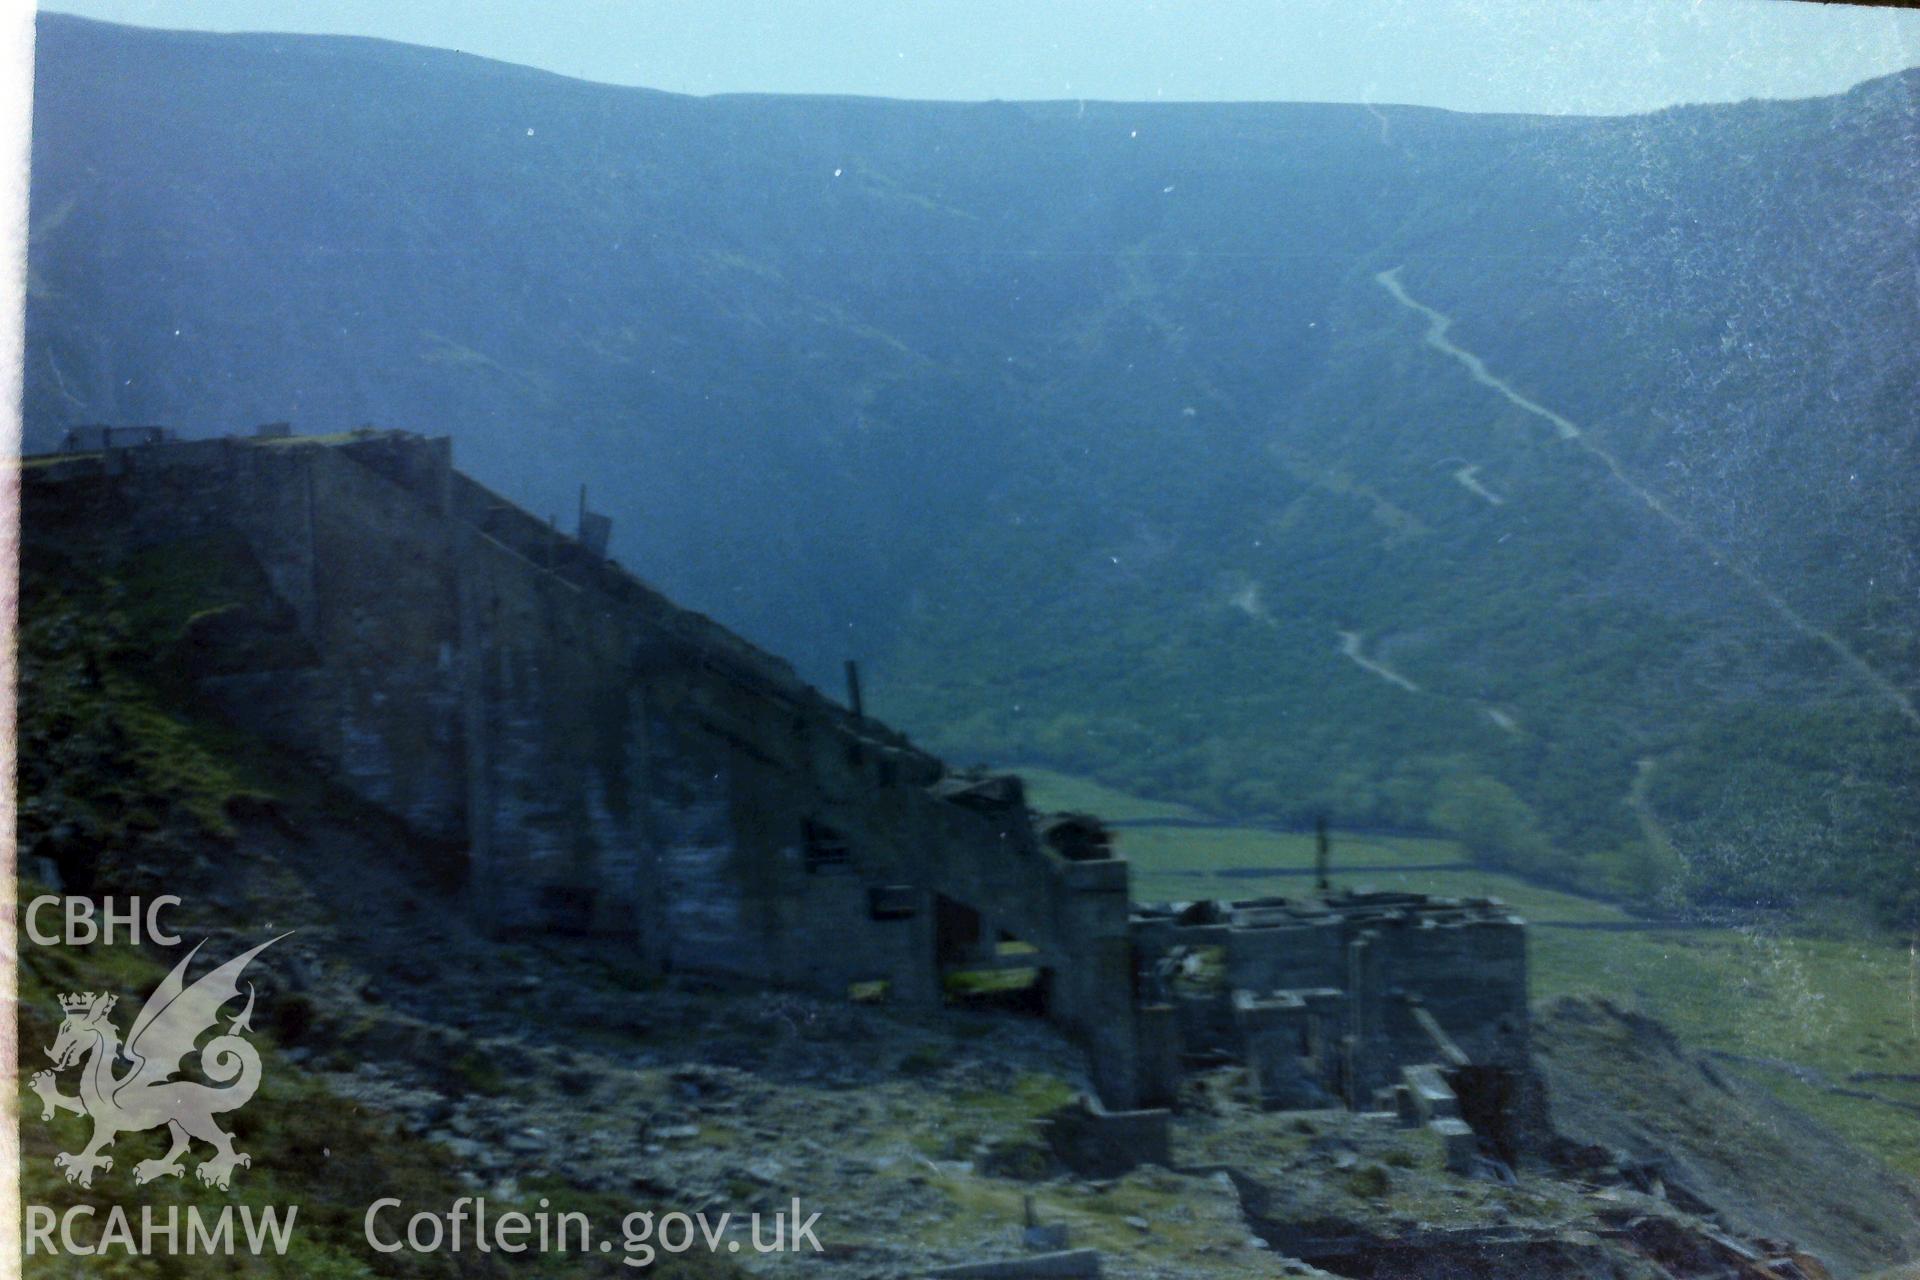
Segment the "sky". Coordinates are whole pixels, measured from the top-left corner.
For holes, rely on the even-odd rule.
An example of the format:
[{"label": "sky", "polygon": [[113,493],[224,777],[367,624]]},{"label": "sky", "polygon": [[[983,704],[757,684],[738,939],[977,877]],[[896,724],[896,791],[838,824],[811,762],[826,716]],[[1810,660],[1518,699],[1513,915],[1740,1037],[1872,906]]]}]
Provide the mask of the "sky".
[{"label": "sky", "polygon": [[43,8],[139,25],[196,29],[349,33],[450,48],[593,80],[699,94],[739,91],[854,94],[933,99],[1299,100],[1421,104],[1465,110],[1614,114],[1684,103],[1821,95],[1920,62],[1920,12],[1777,0],[57,0]]}]

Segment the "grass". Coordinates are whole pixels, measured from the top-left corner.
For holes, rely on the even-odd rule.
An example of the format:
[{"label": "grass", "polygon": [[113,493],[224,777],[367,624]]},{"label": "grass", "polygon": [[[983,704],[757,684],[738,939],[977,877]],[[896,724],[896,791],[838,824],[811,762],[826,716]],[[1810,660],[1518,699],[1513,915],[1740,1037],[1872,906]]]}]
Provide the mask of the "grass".
[{"label": "grass", "polygon": [[[1147,901],[1306,895],[1313,890],[1312,871],[1316,844],[1312,835],[1223,826],[1209,827],[1124,828],[1117,833],[1116,849],[1133,864],[1136,899]],[[1385,836],[1334,832],[1330,879],[1336,888],[1423,892],[1447,896],[1499,898],[1533,921],[1628,922],[1634,918],[1616,905],[1539,885],[1469,863],[1467,852],[1455,841],[1437,838]]]},{"label": "grass", "polygon": [[[21,627],[23,794],[30,800],[51,789],[64,796],[63,812],[79,820],[79,835],[94,849],[125,844],[164,825],[170,814],[185,814],[199,830],[224,838],[232,834],[229,812],[234,805],[270,798],[246,763],[247,753],[229,751],[231,734],[191,720],[171,704],[164,690],[135,663],[116,659],[113,646],[128,624],[117,612],[100,617],[98,596],[85,592],[37,599]],[[31,835],[36,818],[29,814],[22,826]],[[145,597],[141,608],[154,610],[153,598]]]},{"label": "grass", "polygon": [[[1468,863],[1465,850],[1450,840],[1333,833],[1333,883],[1345,887],[1499,898],[1528,920],[1532,993],[1537,1002],[1567,995],[1596,995],[1662,1019],[1692,1048],[1787,1061],[1825,1073],[1833,1082],[1920,1106],[1920,1085],[1889,1081],[1848,1085],[1849,1072],[1920,1072],[1920,941],[1875,930],[1830,904],[1810,912],[1802,925],[1632,929],[1646,921],[1613,903],[1541,886]],[[1298,896],[1312,892],[1311,877],[1276,872],[1313,867],[1314,837],[1231,826],[1123,828],[1117,846],[1133,865],[1135,899],[1143,901]],[[1920,1119],[1872,1100],[1839,1096],[1778,1071],[1748,1067],[1742,1072],[1792,1106],[1807,1112],[1904,1173],[1920,1178]],[[1171,815],[1141,811],[1174,808],[1140,800],[1102,805],[1107,788],[1036,770],[1028,778],[1036,805],[1073,804],[1109,818]],[[1621,930],[1562,928],[1560,924],[1619,925]],[[1264,869],[1277,874],[1219,874]]]},{"label": "grass", "polygon": [[[1075,1091],[1067,1082],[1043,1073],[1023,1073],[1005,1089],[944,1095],[931,1110],[924,1100],[911,1112],[906,1130],[910,1147],[930,1158],[957,1160],[971,1158],[975,1148],[983,1142],[1019,1142],[1031,1137],[1034,1122],[1071,1103]],[[901,1072],[907,1075],[925,1075],[947,1066],[949,1059],[945,1053],[916,1051],[901,1061]]]},{"label": "grass", "polygon": [[[1071,1248],[1097,1248],[1110,1257],[1126,1257],[1150,1242],[1157,1252],[1173,1254],[1217,1246],[1224,1229],[1232,1228],[1227,1194],[1215,1191],[1198,1199],[1194,1180],[1144,1168],[1114,1182],[1091,1185],[1067,1181],[1033,1184],[942,1174],[927,1179],[950,1206],[944,1220],[926,1225],[920,1241],[938,1247],[978,1248],[982,1224],[1004,1224],[1007,1254],[1017,1250],[1015,1230],[1024,1219],[1029,1196],[1038,1222],[1067,1226]],[[1145,1233],[1128,1218],[1148,1223]]]},{"label": "grass", "polygon": [[967,1114],[983,1121],[1016,1128],[1068,1105],[1074,1099],[1074,1090],[1067,1082],[1043,1073],[1027,1072],[1017,1077],[1011,1087],[1003,1090],[965,1094],[959,1100]]},{"label": "grass", "polygon": [[[948,973],[943,980],[944,991],[951,996],[976,996],[1019,991],[1030,988],[1041,977],[1039,968],[1007,964],[1007,967],[965,970]],[[1037,949],[1030,944],[1018,940],[996,944],[996,955],[1003,963],[1038,954]]]},{"label": "grass", "polygon": [[1043,811],[1091,811],[1109,820],[1160,819],[1169,818],[1199,820],[1205,816],[1186,805],[1137,797],[1087,779],[1036,766],[1015,765],[1008,768],[1023,779],[1031,805]]},{"label": "grass", "polygon": [[[1789,1062],[1821,1071],[1842,1086],[1852,1071],[1910,1072],[1920,1068],[1920,969],[1911,946],[1892,938],[1835,938],[1775,929],[1704,928],[1657,934],[1570,934],[1534,940],[1536,998],[1580,991],[1604,994],[1665,1020],[1693,1047]],[[1744,1073],[1782,1100],[1814,1116],[1908,1175],[1920,1177],[1920,1125],[1914,1116],[1866,1099],[1842,1097],[1778,1071],[1751,1068]],[[1854,1087],[1920,1105],[1920,1089],[1897,1083],[1864,1083]]]}]

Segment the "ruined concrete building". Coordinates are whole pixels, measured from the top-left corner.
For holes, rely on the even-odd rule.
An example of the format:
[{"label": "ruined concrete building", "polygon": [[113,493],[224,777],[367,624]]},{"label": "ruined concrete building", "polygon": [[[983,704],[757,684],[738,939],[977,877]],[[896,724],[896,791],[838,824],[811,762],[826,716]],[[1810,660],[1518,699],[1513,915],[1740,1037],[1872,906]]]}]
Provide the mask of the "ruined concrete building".
[{"label": "ruined concrete building", "polygon": [[909,1005],[940,1002],[949,973],[1006,965],[1013,940],[1045,1013],[1085,1045],[1101,1101],[1114,1113],[1173,1104],[1184,1064],[1223,1054],[1243,1061],[1271,1106],[1400,1106],[1422,1121],[1474,1127],[1497,1145],[1500,1112],[1527,1060],[1523,929],[1496,904],[1378,895],[1134,909],[1127,865],[1095,818],[1031,813],[1018,777],[957,774],[883,724],[825,699],[778,660],[668,600],[603,556],[605,528],[569,538],[452,468],[450,441],[381,430],[307,439],[272,430],[255,437],[121,447],[111,430],[87,437],[100,451],[37,459],[24,469],[24,519],[123,529],[142,544],[238,548],[266,583],[261,598],[195,620],[198,688],[208,703],[258,735],[323,763],[349,788],[464,860],[471,907],[500,930],[555,930],[613,939],[649,966],[843,994],[860,985]]},{"label": "ruined concrete building", "polygon": [[[1453,1138],[1461,1160],[1478,1144],[1512,1164],[1521,1138],[1517,1119],[1529,1106],[1527,973],[1524,926],[1498,902],[1388,893],[1348,893],[1301,901],[1270,899],[1137,909],[1130,936],[1135,959],[1152,974],[1139,1009],[1143,1044],[1166,1056],[1169,1043],[1189,1057],[1211,1050],[1242,1060],[1264,1106],[1304,1110],[1338,1105],[1392,1109]],[[1157,1068],[1170,1078],[1178,1065],[1162,1061]]]}]

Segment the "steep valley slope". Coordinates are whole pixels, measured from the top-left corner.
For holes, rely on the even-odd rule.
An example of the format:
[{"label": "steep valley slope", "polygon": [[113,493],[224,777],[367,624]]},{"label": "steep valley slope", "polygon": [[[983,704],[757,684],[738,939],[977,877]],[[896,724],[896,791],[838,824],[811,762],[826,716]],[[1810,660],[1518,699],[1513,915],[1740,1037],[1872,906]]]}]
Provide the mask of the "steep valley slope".
[{"label": "steep valley slope", "polygon": [[[894,1276],[1018,1253],[1028,1216],[1102,1255],[1104,1274],[1120,1277],[1333,1275],[1702,1277],[1753,1273],[1756,1259],[1797,1257],[1782,1236],[1844,1276],[1899,1262],[1919,1252],[1912,1188],[1821,1126],[1715,1074],[1655,1025],[1588,1000],[1544,1010],[1540,1047],[1569,1135],[1523,1163],[1518,1180],[1450,1174],[1429,1132],[1341,1112],[1270,1114],[1251,1106],[1245,1074],[1231,1064],[1194,1073],[1183,1095],[1169,1164],[1093,1178],[1060,1166],[1043,1137],[1045,1122],[1088,1085],[1083,1057],[1044,1022],[1004,1010],[957,1007],[924,1013],[638,975],[617,948],[564,937],[489,939],[469,924],[460,864],[350,795],[339,778],[203,716],[191,698],[195,621],[258,588],[259,579],[81,531],[57,539],[28,532],[21,640],[21,892],[183,898],[169,924],[214,960],[283,934],[258,971],[252,1039],[264,1043],[266,1087],[232,1124],[252,1160],[231,1195],[187,1179],[131,1184],[136,1158],[161,1151],[157,1134],[122,1134],[118,1164],[90,1189],[63,1180],[52,1158],[84,1140],[83,1118],[43,1115],[22,1086],[23,1198],[48,1207],[300,1205],[284,1275],[446,1275],[446,1256],[370,1252],[361,1233],[367,1204],[390,1195],[409,1211],[443,1212],[460,1196],[586,1213],[599,1233],[636,1211],[776,1212],[796,1193],[821,1216],[822,1255],[660,1255],[662,1275]],[[60,994],[86,990],[142,999],[179,955],[165,946],[45,946],[21,937],[21,1061],[37,1061],[56,1033]],[[542,1275],[627,1275],[621,1254],[545,1256]],[[462,1276],[507,1275],[505,1259],[470,1253],[453,1260]],[[143,1261],[107,1255],[98,1273],[146,1274]],[[26,1275],[62,1275],[60,1259],[28,1257]]]},{"label": "steep valley slope", "polygon": [[1915,72],[1819,100],[1691,107],[1626,118],[1481,117],[1400,106],[936,103],[758,96],[695,98],[593,85],[444,52],[349,39],[142,32],[48,15],[39,21],[26,379],[28,445],[47,448],[73,423],[159,421],[202,435],[288,418],[313,431],[370,423],[453,433],[462,467],[538,511],[571,512],[582,480],[615,523],[614,552],[666,589],[826,679],[848,655],[867,660],[872,706],[947,752],[1037,759],[1223,813],[1448,832],[1492,862],[1674,907],[1753,909],[1838,894],[1909,926],[1920,897],[1910,853],[1920,835],[1920,568],[1915,507],[1920,371]]}]

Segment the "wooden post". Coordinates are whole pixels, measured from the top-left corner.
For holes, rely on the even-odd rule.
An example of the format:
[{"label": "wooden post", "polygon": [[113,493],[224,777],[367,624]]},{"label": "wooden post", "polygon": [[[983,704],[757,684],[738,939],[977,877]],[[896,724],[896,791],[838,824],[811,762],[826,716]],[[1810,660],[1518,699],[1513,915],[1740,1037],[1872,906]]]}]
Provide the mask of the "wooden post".
[{"label": "wooden post", "polygon": [[1327,816],[1322,812],[1316,816],[1315,824],[1316,838],[1316,849],[1315,864],[1317,889],[1324,894],[1330,890],[1330,845]]},{"label": "wooden post", "polygon": [[863,703],[857,661],[848,658],[845,663],[848,705],[855,716],[864,718]]}]

